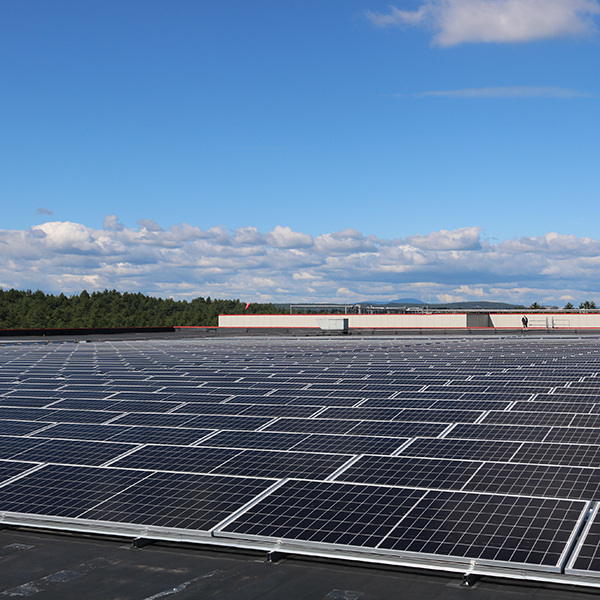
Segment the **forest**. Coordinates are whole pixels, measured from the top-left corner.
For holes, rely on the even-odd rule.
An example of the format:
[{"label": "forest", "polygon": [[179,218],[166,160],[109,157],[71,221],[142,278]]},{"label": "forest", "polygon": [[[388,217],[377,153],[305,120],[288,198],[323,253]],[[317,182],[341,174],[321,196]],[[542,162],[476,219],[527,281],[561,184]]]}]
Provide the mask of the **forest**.
[{"label": "forest", "polygon": [[0,329],[37,329],[129,327],[174,326],[217,326],[219,314],[278,314],[285,311],[272,304],[250,304],[246,309],[246,304],[238,300],[216,299],[198,297],[190,301],[157,298],[138,293],[121,292],[114,290],[106,290],[89,294],[85,289],[78,295],[71,296],[46,294],[42,291],[0,290]]}]

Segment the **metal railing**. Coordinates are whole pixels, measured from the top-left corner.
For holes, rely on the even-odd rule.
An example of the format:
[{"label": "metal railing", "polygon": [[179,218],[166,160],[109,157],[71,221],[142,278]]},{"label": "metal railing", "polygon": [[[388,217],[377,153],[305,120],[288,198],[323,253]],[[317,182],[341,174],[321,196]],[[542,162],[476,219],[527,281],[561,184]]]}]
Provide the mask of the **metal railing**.
[{"label": "metal railing", "polygon": [[539,327],[544,327],[547,329],[554,329],[558,327],[570,327],[570,320],[551,317],[546,317],[543,319],[534,319],[530,318],[528,322],[528,328]]}]

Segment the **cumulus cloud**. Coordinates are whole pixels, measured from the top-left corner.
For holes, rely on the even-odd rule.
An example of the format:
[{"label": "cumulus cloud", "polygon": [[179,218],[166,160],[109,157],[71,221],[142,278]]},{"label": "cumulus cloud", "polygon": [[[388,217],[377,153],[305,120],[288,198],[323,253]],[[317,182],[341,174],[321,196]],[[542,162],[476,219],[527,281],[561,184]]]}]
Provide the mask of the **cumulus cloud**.
[{"label": "cumulus cloud", "polygon": [[600,240],[556,233],[491,242],[479,226],[412,234],[403,239],[382,239],[350,229],[313,236],[281,225],[265,233],[252,226],[231,231],[221,226],[205,229],[184,223],[163,229],[152,225],[154,221],[140,221],[138,230],[122,226],[116,216],[109,216],[103,229],[94,229],[78,223],[53,221],[24,230],[0,230],[0,281],[3,288],[38,289],[54,293],[78,293],[84,288],[89,290],[116,289],[177,298],[204,296],[245,299],[251,301],[333,301],[388,300],[409,296],[423,299],[498,300],[520,303],[538,302],[564,304],[564,298],[594,298],[595,284],[600,278]]},{"label": "cumulus cloud", "polygon": [[312,236],[307,234],[292,231],[291,227],[282,227],[278,225],[270,233],[265,236],[265,238],[270,245],[280,248],[300,248],[312,246],[313,242]]},{"label": "cumulus cloud", "polygon": [[390,13],[384,14],[366,11],[367,18],[377,27],[402,26],[422,26],[434,31],[434,44],[446,47],[468,42],[494,42],[498,43],[515,42],[524,42],[542,39],[587,35],[596,31],[594,17],[600,13],[600,6],[596,0],[426,0],[416,11],[402,10],[394,6],[390,6]]},{"label": "cumulus cloud", "polygon": [[[140,228],[152,232],[157,232],[164,231],[162,227],[153,219],[140,219],[137,223]],[[106,220],[105,223],[106,226]]]},{"label": "cumulus cloud", "polygon": [[410,236],[405,239],[406,243],[424,250],[475,250],[481,248],[480,239],[480,234],[482,229],[478,227],[473,227],[469,228],[461,228],[453,231],[443,230],[426,235],[418,235]]},{"label": "cumulus cloud", "polygon": [[121,231],[124,229],[124,225],[119,222],[117,215],[107,215],[104,219],[103,224],[103,228],[106,230]]}]

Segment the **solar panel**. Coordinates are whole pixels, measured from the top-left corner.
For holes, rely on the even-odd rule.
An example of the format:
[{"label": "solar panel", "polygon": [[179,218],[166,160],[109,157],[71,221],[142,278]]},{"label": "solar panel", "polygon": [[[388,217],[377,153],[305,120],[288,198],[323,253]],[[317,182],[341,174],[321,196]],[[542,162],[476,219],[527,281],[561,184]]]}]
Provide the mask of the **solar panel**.
[{"label": "solar panel", "polygon": [[17,406],[38,407],[42,407],[58,400],[59,396],[48,392],[38,393],[27,390],[24,391],[19,390],[8,392],[0,397],[0,406]]},{"label": "solar panel", "polygon": [[364,454],[387,455],[394,453],[404,444],[408,441],[408,438],[380,437],[349,435],[340,435],[312,434],[295,444],[291,449],[300,451],[351,454]]},{"label": "solar panel", "polygon": [[356,426],[356,421],[328,419],[317,419],[279,418],[265,428],[265,431],[273,431],[295,433],[345,433]]},{"label": "solar panel", "polygon": [[455,439],[423,439],[417,438],[400,452],[402,456],[407,456],[454,459],[508,462],[523,444],[519,442],[512,442],[490,441]]},{"label": "solar panel", "polygon": [[100,465],[136,447],[134,445],[77,440],[38,440],[42,442],[33,447],[18,453],[12,454],[10,458],[23,461],[29,461],[60,464]]},{"label": "solar panel", "polygon": [[485,463],[469,482],[463,488],[467,490],[506,494],[525,495],[592,500],[600,500],[600,472],[596,469],[550,465],[506,464],[500,463]]},{"label": "solar panel", "polygon": [[557,571],[562,567],[567,549],[574,535],[574,529],[587,507],[586,503],[576,501],[449,492],[430,492],[398,525],[380,545],[382,549],[515,563],[547,567]]},{"label": "solar panel", "polygon": [[108,532],[139,532],[146,528],[166,539],[195,539],[267,549],[276,544],[295,552],[452,569],[500,569],[505,576],[541,578],[551,571],[560,580],[581,575],[600,587],[597,514],[600,497],[600,348],[597,337],[520,336],[498,338],[472,337],[445,339],[383,336],[229,338],[0,345],[0,509],[6,522]]},{"label": "solar panel", "polygon": [[113,422],[119,425],[137,425],[159,427],[176,427],[183,426],[194,419],[197,415],[189,414],[139,413],[121,414],[117,413],[117,417]]},{"label": "solar panel", "polygon": [[261,432],[249,431],[239,431],[220,431],[216,434],[200,442],[198,446],[207,445],[213,447],[219,447],[249,449],[278,450],[289,450],[303,440],[307,438],[307,434]]},{"label": "solar panel", "polygon": [[108,500],[115,494],[133,485],[148,476],[149,473],[124,470],[52,465],[48,465],[22,478],[0,488],[0,504],[2,511],[75,518],[104,500]]},{"label": "solar panel", "polygon": [[387,423],[383,422],[361,422],[351,429],[350,433],[354,435],[365,435],[395,437],[437,437],[447,430],[450,425],[449,423],[396,422]]},{"label": "solar panel", "polygon": [[219,533],[277,539],[284,539],[359,547],[374,547],[384,539],[400,518],[406,514],[424,495],[423,491],[330,483],[320,483],[308,481],[288,481],[256,505],[222,529]]},{"label": "solar panel", "polygon": [[582,576],[593,577],[597,578],[596,585],[600,582],[600,521],[598,517],[598,506],[596,506],[593,511],[572,555],[571,559],[564,572],[575,574],[578,578]]},{"label": "solar panel", "polygon": [[337,480],[358,483],[366,483],[399,487],[416,487],[446,489],[461,489],[481,467],[481,463],[459,460],[397,457],[363,456],[335,478]]},{"label": "solar panel", "polygon": [[553,427],[544,438],[544,441],[549,442],[565,443],[588,444],[600,444],[600,429],[596,429],[576,427]]},{"label": "solar panel", "polygon": [[120,432],[129,430],[131,427],[114,425],[93,424],[83,423],[85,424],[61,423],[46,427],[32,434],[32,438],[42,437],[40,438],[58,439],[91,440],[102,441],[110,439]]},{"label": "solar panel", "polygon": [[198,530],[208,530],[272,485],[273,481],[257,479],[175,473],[156,473],[81,514],[82,518],[103,521],[110,521],[161,527]]},{"label": "solar panel", "polygon": [[520,462],[530,464],[551,464],[596,467],[600,467],[600,446],[569,444],[547,443],[538,444],[524,443],[511,459],[511,462]]},{"label": "solar panel", "polygon": [[482,424],[522,425],[548,426],[569,426],[576,416],[570,413],[554,412],[545,413],[541,412],[519,412],[512,410],[510,411],[490,411],[481,421]]},{"label": "solar panel", "polygon": [[22,436],[27,435],[50,425],[50,422],[34,422],[15,420],[16,421],[6,420],[0,420],[0,435],[3,436],[7,435],[14,436]]},{"label": "solar panel", "polygon": [[517,426],[485,424],[459,424],[447,433],[445,437],[451,438],[470,439],[478,439],[488,441],[498,440],[515,441],[542,441],[550,431],[550,427],[536,426]]},{"label": "solar panel", "polygon": [[245,450],[214,468],[211,473],[257,477],[280,478],[286,477],[314,479],[318,480],[325,479],[333,474],[352,457],[348,455],[324,454],[289,451],[285,452],[262,450]]},{"label": "solar panel", "polygon": [[176,471],[198,473],[209,473],[216,467],[229,460],[240,453],[240,450],[232,449],[179,446],[170,447],[156,446],[145,446],[135,452],[124,457],[114,463],[116,467],[123,468],[165,471]]},{"label": "solar panel", "polygon": [[9,480],[22,474],[25,472],[34,468],[32,464],[24,462],[6,461],[0,461],[0,485],[5,483]]}]

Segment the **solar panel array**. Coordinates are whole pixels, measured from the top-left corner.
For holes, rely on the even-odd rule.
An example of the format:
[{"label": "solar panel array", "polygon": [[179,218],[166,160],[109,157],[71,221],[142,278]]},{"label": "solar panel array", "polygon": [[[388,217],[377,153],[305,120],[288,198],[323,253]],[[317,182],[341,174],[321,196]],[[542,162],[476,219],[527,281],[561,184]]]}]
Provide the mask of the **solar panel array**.
[{"label": "solar panel array", "polygon": [[4,344],[0,346],[0,511],[3,522],[194,541],[459,570],[505,574],[600,585],[600,340],[596,337],[528,337],[495,338],[236,338],[164,341]]}]

